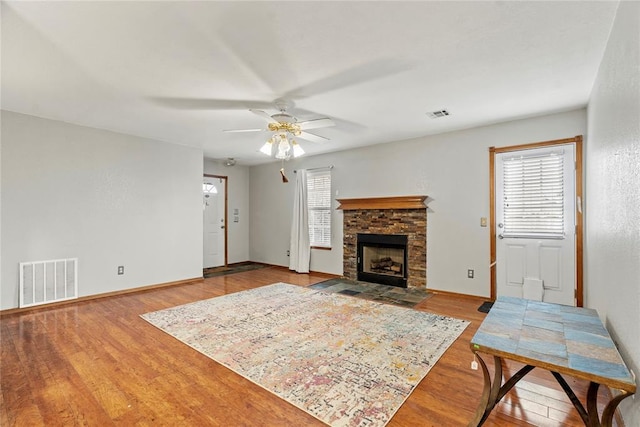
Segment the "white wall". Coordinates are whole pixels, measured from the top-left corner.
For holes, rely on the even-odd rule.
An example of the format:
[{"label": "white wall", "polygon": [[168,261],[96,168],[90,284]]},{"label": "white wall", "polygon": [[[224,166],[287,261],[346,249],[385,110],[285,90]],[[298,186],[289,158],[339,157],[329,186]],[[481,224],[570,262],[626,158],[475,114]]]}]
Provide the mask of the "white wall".
[{"label": "white wall", "polygon": [[[586,189],[586,305],[597,309],[615,340],[627,364],[640,376],[640,122],[640,2],[620,2],[609,40],[592,92],[588,108],[588,137],[586,147],[587,176]],[[640,398],[636,395],[635,399],[627,398],[620,406],[627,426],[640,426]],[[640,390],[640,379],[636,384]]]},{"label": "white wall", "polygon": [[[249,167],[237,165],[230,167],[225,166],[222,162],[211,159],[204,159],[204,173],[214,175],[227,176],[228,190],[227,196],[228,202],[228,245],[227,249],[228,253],[228,263],[236,263],[250,260],[249,259]],[[239,215],[239,221],[234,223],[234,209],[238,209]]]},{"label": "white wall", "polygon": [[[583,135],[586,130],[586,110],[572,111],[427,137],[322,155],[303,158],[284,164],[291,182],[282,185],[279,174],[280,162],[252,167],[250,173],[250,200],[252,211],[250,227],[252,260],[279,265],[288,265],[286,254],[289,244],[292,202],[295,175],[291,169],[334,165],[332,180],[334,198],[346,198],[380,196],[428,195],[427,256],[427,288],[481,296],[490,296],[489,259],[489,228],[480,227],[480,217],[489,217],[489,147],[514,145]],[[342,212],[334,211],[332,218],[332,251],[312,250],[311,270],[342,275]],[[467,269],[476,269],[475,279],[466,279]],[[330,142],[339,146],[339,140]]]},{"label": "white wall", "polygon": [[[79,296],[85,296],[202,276],[202,154],[201,150],[4,111],[2,115],[2,210],[1,273],[0,308],[5,309],[18,307],[18,262],[74,257],[79,257]],[[125,265],[125,275],[117,276],[118,265]]]}]

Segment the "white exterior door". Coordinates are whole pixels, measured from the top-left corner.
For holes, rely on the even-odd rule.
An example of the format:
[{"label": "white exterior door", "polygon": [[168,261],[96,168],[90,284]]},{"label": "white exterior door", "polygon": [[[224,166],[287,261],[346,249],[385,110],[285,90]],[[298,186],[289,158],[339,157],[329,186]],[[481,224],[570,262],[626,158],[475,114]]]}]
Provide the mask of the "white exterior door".
[{"label": "white exterior door", "polygon": [[496,288],[498,296],[525,297],[535,299],[539,289],[542,301],[576,306],[576,235],[575,156],[575,148],[573,144],[500,153],[495,156],[496,222]]},{"label": "white exterior door", "polygon": [[203,217],[204,221],[203,226],[204,233],[203,240],[203,267],[206,268],[222,266],[225,264],[225,184],[223,178],[205,177],[203,187],[203,208],[204,212]]}]

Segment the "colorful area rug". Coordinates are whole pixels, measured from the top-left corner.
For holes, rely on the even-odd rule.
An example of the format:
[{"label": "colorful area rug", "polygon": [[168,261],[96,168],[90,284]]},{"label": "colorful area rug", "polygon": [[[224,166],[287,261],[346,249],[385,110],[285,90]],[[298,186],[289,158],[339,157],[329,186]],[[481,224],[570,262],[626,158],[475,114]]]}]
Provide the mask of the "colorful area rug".
[{"label": "colorful area rug", "polygon": [[433,295],[425,289],[411,288],[406,288],[359,281],[355,281],[343,278],[334,278],[308,286],[309,288],[329,292],[361,298],[378,302],[382,302],[407,307],[413,307]]},{"label": "colorful area rug", "polygon": [[310,289],[283,283],[275,284],[141,315],[144,319],[193,348],[332,426],[384,426],[450,345],[458,338],[469,322],[410,309]]}]

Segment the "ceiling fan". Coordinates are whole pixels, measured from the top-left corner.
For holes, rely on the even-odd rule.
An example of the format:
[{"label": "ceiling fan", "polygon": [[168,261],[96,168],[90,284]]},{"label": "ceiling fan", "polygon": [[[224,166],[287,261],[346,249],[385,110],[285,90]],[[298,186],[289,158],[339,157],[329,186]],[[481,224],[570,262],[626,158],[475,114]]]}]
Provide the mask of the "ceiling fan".
[{"label": "ceiling fan", "polygon": [[279,111],[278,113],[271,115],[262,110],[254,109],[249,109],[249,111],[267,120],[268,122],[267,129],[262,128],[254,129],[224,130],[224,132],[255,132],[268,130],[279,135],[289,135],[305,139],[306,140],[318,143],[324,143],[330,140],[328,138],[312,133],[306,131],[309,129],[314,129],[333,126],[336,124],[329,118],[322,118],[299,122],[297,118],[287,112],[288,102],[281,100],[277,100],[275,104]]}]

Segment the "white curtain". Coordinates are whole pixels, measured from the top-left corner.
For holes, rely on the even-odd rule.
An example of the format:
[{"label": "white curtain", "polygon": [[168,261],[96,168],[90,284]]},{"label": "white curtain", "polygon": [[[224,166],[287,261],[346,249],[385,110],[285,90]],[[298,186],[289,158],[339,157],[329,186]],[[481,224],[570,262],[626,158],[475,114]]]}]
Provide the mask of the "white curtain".
[{"label": "white curtain", "polygon": [[296,174],[294,203],[290,245],[290,262],[289,269],[294,270],[299,273],[309,273],[310,257],[310,245],[307,198],[307,175],[306,170],[298,170]]}]

